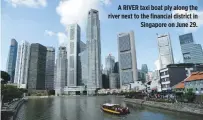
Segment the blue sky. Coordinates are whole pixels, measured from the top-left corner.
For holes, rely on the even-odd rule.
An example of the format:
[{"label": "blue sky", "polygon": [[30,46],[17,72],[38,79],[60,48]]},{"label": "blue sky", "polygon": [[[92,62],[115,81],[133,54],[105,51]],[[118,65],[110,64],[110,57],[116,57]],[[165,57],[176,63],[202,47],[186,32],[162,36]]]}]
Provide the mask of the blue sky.
[{"label": "blue sky", "polygon": [[[66,28],[67,24],[77,22],[81,26],[82,32],[81,37],[82,41],[86,42],[86,21],[87,11],[92,8],[98,9],[100,13],[101,26],[101,38],[102,60],[103,65],[106,56],[110,53],[117,58],[117,34],[120,32],[128,32],[132,29],[135,33],[135,40],[136,52],[138,67],[139,69],[141,66],[141,64],[147,64],[150,69],[151,70],[155,69],[155,62],[158,58],[158,51],[156,37],[156,33],[161,34],[170,33],[171,37],[173,51],[175,62],[182,62],[182,58],[180,46],[178,36],[185,33],[192,32],[195,41],[203,46],[203,1],[201,0],[156,0],[69,0],[65,1],[53,0],[38,0],[36,3],[36,0],[30,0],[27,2],[23,2],[26,0],[19,0],[16,2],[12,0],[2,0],[1,7],[1,14],[2,12],[1,21],[1,70],[5,70],[8,54],[10,41],[13,37],[20,43],[23,39],[31,43],[39,43],[45,46],[54,46],[56,49],[59,45],[59,43],[67,42],[66,35]],[[124,5],[122,4],[153,5],[196,5],[200,8],[197,12],[201,15],[201,19],[197,20],[200,22],[198,29],[182,28],[140,28],[140,21],[153,22],[173,22],[170,20],[122,20],[121,19],[117,20],[107,19],[109,13],[117,14],[122,13],[150,13],[153,11],[117,11],[118,5]],[[158,13],[158,11],[154,11],[154,13]]]}]

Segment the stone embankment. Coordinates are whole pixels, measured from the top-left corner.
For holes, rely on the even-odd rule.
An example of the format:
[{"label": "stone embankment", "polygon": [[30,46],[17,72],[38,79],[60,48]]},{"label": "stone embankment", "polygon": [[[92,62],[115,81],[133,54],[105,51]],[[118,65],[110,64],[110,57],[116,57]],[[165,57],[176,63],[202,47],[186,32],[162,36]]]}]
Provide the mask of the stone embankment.
[{"label": "stone embankment", "polygon": [[22,104],[26,101],[28,101],[24,99],[20,99],[18,100],[13,102],[8,105],[4,106],[2,106],[1,111],[1,116],[3,119],[4,120],[4,119],[15,120],[16,116],[17,113]]},{"label": "stone embankment", "polygon": [[146,106],[159,108],[168,110],[182,112],[194,114],[203,115],[203,105],[194,104],[188,103],[168,103],[162,102],[146,101],[138,99],[131,99],[125,98],[124,101],[128,103],[137,104],[143,105]]}]

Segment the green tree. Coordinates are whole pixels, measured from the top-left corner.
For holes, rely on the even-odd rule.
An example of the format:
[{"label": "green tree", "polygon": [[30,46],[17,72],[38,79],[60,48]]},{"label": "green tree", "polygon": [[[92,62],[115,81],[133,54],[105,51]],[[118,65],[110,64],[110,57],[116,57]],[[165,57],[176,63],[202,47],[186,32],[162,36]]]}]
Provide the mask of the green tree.
[{"label": "green tree", "polygon": [[195,98],[195,93],[193,93],[193,89],[189,89],[188,92],[187,91],[184,95],[184,98],[189,102],[193,102]]},{"label": "green tree", "polygon": [[16,98],[22,98],[23,92],[18,89],[17,87],[11,85],[7,85],[3,87],[1,91],[1,93],[4,97],[2,101],[5,102],[9,102]]},{"label": "green tree", "polygon": [[3,71],[1,71],[1,84],[5,84],[9,82],[7,81],[10,81],[10,76],[7,72]]}]

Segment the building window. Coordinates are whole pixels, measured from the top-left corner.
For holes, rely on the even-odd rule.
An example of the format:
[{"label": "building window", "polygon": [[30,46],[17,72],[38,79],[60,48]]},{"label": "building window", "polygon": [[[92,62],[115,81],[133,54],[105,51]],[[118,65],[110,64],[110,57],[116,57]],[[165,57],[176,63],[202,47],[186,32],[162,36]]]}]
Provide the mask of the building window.
[{"label": "building window", "polygon": [[161,72],[160,75],[163,76],[164,76],[164,72]]}]

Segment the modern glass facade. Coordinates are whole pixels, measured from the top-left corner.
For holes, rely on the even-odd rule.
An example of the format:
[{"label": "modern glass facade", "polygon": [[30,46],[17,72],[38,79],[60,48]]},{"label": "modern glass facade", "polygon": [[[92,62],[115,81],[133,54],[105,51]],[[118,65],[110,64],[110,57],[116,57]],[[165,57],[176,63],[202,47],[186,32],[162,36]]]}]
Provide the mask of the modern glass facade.
[{"label": "modern glass facade", "polygon": [[79,71],[81,71],[81,72],[80,75],[81,73],[80,85],[87,85],[88,75],[88,70],[87,72],[88,68],[88,54],[87,50],[85,50],[79,54],[80,64],[81,66]]},{"label": "modern glass facade", "polygon": [[45,76],[46,72],[45,74],[46,68],[46,60],[47,48],[44,46],[38,43],[33,43],[32,45],[31,43],[30,52],[30,59],[28,71],[28,91],[32,92],[32,90],[45,90]]},{"label": "modern glass facade", "polygon": [[109,75],[107,74],[113,73],[114,69],[115,61],[115,57],[109,54],[110,55],[105,58],[105,62],[106,66],[105,64],[105,69],[107,73],[105,74]]},{"label": "modern glass facade", "polygon": [[56,72],[55,76],[56,74],[55,81],[55,93],[56,95],[60,95],[63,94],[63,90],[66,85],[67,87],[67,62],[68,64],[67,56],[67,52],[66,47],[59,47],[58,54],[57,53],[56,67],[55,72]]},{"label": "modern glass facade", "polygon": [[142,69],[141,67],[142,72],[148,73],[148,69],[147,64],[142,64]]},{"label": "modern glass facade", "polygon": [[118,36],[118,46],[119,56],[119,70],[121,86],[123,85],[132,83],[138,80],[138,72],[137,67],[136,54],[135,49],[134,32],[132,31],[129,33],[120,33]]},{"label": "modern glass facade", "polygon": [[117,61],[114,66],[114,73],[119,73],[119,63]]},{"label": "modern glass facade", "polygon": [[179,36],[180,43],[181,47],[182,55],[183,55],[183,59],[184,63],[203,63],[203,53],[202,46],[199,44],[195,44],[194,40],[193,39],[192,33],[187,33],[189,34],[186,34]]},{"label": "modern glass facade", "polygon": [[167,65],[175,63],[174,62],[174,60],[173,55],[171,41],[169,33],[168,35],[162,35],[158,36],[157,41],[158,39],[158,44],[159,56],[159,60],[161,69],[166,67]]},{"label": "modern glass facade", "polygon": [[51,47],[47,47],[46,62],[46,69],[45,84],[45,89],[49,90],[53,90],[54,88],[54,73],[55,59],[55,48]]},{"label": "modern glass facade", "polygon": [[15,76],[14,83],[17,83],[18,88],[27,88],[28,71],[29,66],[30,50],[30,44],[28,42],[24,41],[22,41],[22,42],[18,47],[17,59],[16,61]]},{"label": "modern glass facade", "polygon": [[94,92],[96,88],[100,88],[102,87],[101,72],[101,50],[100,33],[100,27],[99,12],[96,10],[92,9],[88,12],[87,29],[87,41],[88,59],[88,79],[87,84],[88,94],[94,94]]},{"label": "modern glass facade", "polygon": [[10,76],[10,80],[12,84],[14,81],[15,72],[16,60],[17,54],[18,44],[16,40],[15,39],[11,39],[11,44],[9,50],[8,58],[7,63],[7,71]]},{"label": "modern glass facade", "polygon": [[119,74],[117,73],[110,73],[109,76],[109,85],[110,89],[118,89],[120,87]]},{"label": "modern glass facade", "polygon": [[76,24],[72,24],[68,26],[67,32],[69,37],[68,38],[68,47],[67,45],[68,51],[67,49],[68,55],[67,53],[68,59],[68,72],[67,74],[68,78],[67,80],[68,86],[77,86],[78,84],[79,79],[80,81],[80,77],[78,73],[79,73],[78,70],[79,67],[77,63],[78,63],[78,55],[80,51],[80,27]]}]

